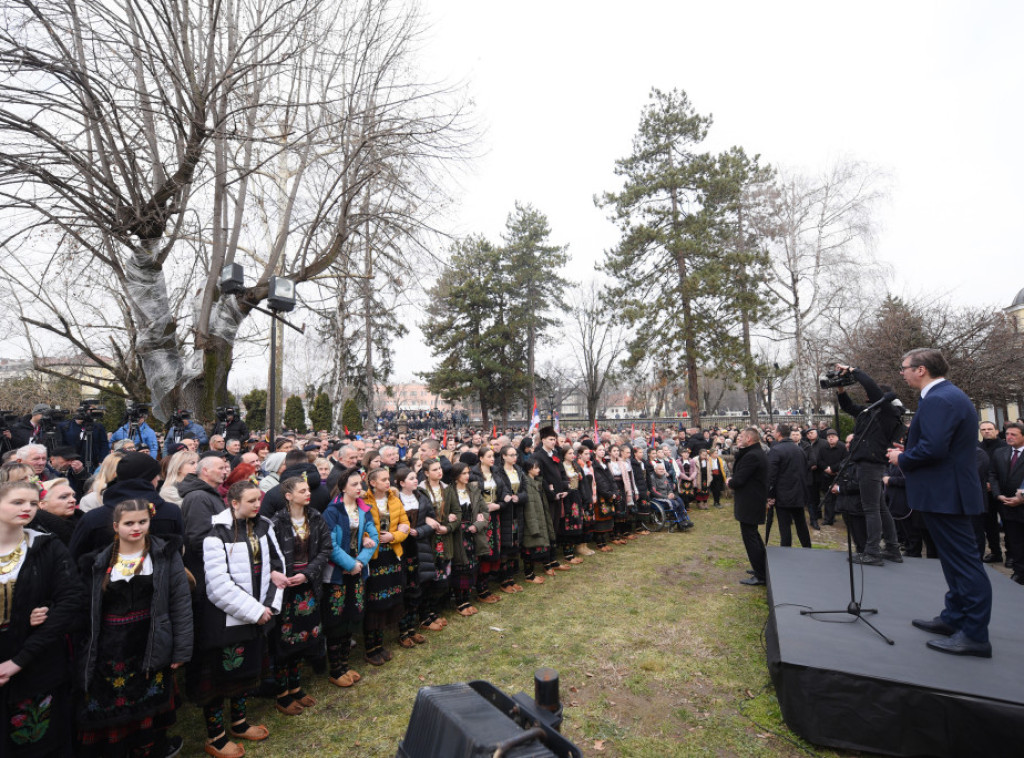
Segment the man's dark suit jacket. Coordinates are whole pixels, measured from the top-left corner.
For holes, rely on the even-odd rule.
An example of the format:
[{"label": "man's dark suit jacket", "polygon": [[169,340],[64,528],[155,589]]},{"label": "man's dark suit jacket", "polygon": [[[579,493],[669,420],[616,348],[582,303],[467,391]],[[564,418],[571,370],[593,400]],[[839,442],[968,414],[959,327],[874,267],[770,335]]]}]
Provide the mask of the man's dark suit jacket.
[{"label": "man's dark suit jacket", "polygon": [[898,460],[906,478],[908,502],[914,511],[958,515],[976,515],[985,512],[985,503],[975,457],[977,442],[977,412],[966,394],[947,380],[932,386],[921,402],[912,420],[905,451]]},{"label": "man's dark suit jacket", "polygon": [[[1015,495],[1016,490],[1024,486],[1024,452],[1011,472],[1010,467],[1010,462],[1013,450],[1008,446],[995,450],[992,457],[995,481],[993,492],[993,497],[1004,496],[1011,497]],[[1024,506],[1008,507],[1000,504],[1000,512],[1007,521],[1024,521]]]}]

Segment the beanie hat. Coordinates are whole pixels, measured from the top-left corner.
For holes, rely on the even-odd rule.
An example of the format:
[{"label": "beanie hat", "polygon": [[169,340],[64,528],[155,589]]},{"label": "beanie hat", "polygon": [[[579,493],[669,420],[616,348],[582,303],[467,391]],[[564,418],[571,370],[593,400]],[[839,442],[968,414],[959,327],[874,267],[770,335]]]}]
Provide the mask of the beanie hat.
[{"label": "beanie hat", "polygon": [[136,452],[128,452],[118,463],[116,469],[116,479],[121,482],[130,479],[141,479],[150,481],[160,475],[160,465],[148,454]]}]

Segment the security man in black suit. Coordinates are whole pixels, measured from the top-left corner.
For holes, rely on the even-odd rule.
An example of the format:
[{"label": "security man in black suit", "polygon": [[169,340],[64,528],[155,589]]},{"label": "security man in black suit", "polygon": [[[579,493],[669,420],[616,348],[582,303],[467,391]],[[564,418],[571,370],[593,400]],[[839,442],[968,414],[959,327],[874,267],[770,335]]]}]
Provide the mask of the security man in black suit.
[{"label": "security man in black suit", "polygon": [[1024,425],[1014,422],[1006,425],[1005,431],[1007,446],[996,450],[993,455],[995,481],[993,489],[999,488],[995,493],[1000,505],[1005,534],[1006,549],[1014,565],[1012,579],[1020,584],[1024,584],[1024,497],[1019,496],[1018,492],[1024,485]]}]

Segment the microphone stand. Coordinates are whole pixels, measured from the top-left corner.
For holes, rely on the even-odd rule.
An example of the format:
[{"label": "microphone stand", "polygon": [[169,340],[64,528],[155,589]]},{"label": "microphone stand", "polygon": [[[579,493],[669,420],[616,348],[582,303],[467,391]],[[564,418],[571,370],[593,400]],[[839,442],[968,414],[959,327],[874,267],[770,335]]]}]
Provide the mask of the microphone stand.
[{"label": "microphone stand", "polygon": [[[844,609],[816,610],[801,610],[800,615],[805,616],[823,614],[844,614],[849,615],[862,622],[890,645],[894,646],[895,642],[881,631],[866,618],[864,614],[877,614],[879,610],[871,608],[862,608],[856,597],[851,530],[847,523],[847,547],[849,576],[850,598],[848,606]],[[842,475],[852,461],[853,455],[859,448],[877,418],[879,414],[871,414],[868,422],[863,431],[854,441],[846,457],[842,462],[833,480],[833,484],[838,483]],[[871,409],[867,407],[862,413]]]}]

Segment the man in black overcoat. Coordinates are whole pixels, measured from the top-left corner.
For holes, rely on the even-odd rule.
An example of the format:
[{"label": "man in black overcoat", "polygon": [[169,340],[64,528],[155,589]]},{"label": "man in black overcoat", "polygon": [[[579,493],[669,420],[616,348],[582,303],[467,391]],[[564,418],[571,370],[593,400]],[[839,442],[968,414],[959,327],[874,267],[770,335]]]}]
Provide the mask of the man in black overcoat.
[{"label": "man in black overcoat", "polygon": [[769,505],[773,505],[777,514],[782,547],[792,546],[791,526],[795,526],[799,541],[803,548],[811,548],[811,542],[804,514],[808,483],[808,469],[807,458],[803,451],[791,437],[792,429],[788,424],[780,424],[778,428],[779,440],[768,453],[769,479]]},{"label": "man in black overcoat", "polygon": [[993,456],[995,482],[998,487],[996,497],[1000,504],[1001,515],[1005,532],[1006,551],[1013,560],[1014,571],[1012,579],[1020,584],[1024,584],[1024,498],[1016,496],[1018,492],[1024,485],[1024,426],[1014,422],[1006,425],[1005,431],[1007,446],[996,450]]},{"label": "man in black overcoat", "polygon": [[765,523],[768,492],[768,464],[767,457],[760,444],[760,432],[751,426],[740,433],[736,441],[732,475],[727,484],[734,493],[734,516],[740,524],[741,535],[752,569],[752,576],[739,582],[748,585],[764,585],[766,574],[766,551],[758,526]]}]

